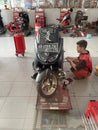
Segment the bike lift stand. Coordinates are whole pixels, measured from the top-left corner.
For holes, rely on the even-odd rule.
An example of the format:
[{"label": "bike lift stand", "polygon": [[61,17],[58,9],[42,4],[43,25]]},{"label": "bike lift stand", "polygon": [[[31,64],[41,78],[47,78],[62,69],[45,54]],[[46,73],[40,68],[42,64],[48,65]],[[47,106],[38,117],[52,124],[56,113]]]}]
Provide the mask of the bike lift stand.
[{"label": "bike lift stand", "polygon": [[[52,97],[48,98],[44,98],[39,95],[39,94],[37,95],[36,108],[35,120],[33,128],[33,130],[52,130],[56,128],[57,128],[57,129],[61,127],[64,128],[65,128],[65,119],[64,121],[61,116],[61,118],[59,116],[58,118],[58,113],[60,110],[60,116],[62,112],[66,113],[64,112],[73,108],[72,107],[69,94],[67,87],[65,87],[63,88],[61,84],[60,87],[59,85],[55,93]],[[56,119],[57,121],[57,117],[59,121],[60,120],[62,119],[62,121],[61,121],[58,123],[55,122]],[[52,112],[52,117],[50,116],[51,114],[50,112]],[[54,115],[55,113],[56,111],[56,115]],[[61,122],[62,122],[64,123],[59,123]],[[53,116],[53,119],[50,118],[52,118]]]}]

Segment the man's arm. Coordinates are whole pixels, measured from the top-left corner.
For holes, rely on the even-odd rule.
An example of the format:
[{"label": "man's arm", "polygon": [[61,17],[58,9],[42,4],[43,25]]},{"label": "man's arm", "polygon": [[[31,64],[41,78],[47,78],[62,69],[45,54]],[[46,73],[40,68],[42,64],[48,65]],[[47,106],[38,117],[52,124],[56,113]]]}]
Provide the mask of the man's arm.
[{"label": "man's arm", "polygon": [[70,64],[75,70],[77,69],[76,66],[75,61],[79,59],[75,57],[68,57],[66,58],[67,60]]},{"label": "man's arm", "polygon": [[78,61],[78,57],[66,57],[67,60],[70,60],[76,62]]},{"label": "man's arm", "polygon": [[86,67],[86,61],[84,60],[80,60],[77,66],[76,67],[77,71],[78,70],[82,69]]},{"label": "man's arm", "polygon": [[80,60],[78,64],[75,64],[73,61],[69,60],[70,65],[76,70],[79,70],[85,68],[86,64],[86,61],[84,60]]},{"label": "man's arm", "polygon": [[72,67],[76,70],[77,70],[76,65],[71,59],[69,62]]},{"label": "man's arm", "polygon": [[75,70],[79,70],[83,68],[85,68],[86,64],[86,61],[84,60],[79,60],[78,57],[67,57],[66,59]]}]

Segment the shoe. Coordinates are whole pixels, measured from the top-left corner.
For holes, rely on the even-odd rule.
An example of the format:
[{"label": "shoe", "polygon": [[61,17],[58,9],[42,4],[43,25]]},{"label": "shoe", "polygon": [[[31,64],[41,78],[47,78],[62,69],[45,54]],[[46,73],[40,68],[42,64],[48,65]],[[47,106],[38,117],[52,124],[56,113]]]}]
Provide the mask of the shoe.
[{"label": "shoe", "polygon": [[32,79],[36,79],[38,73],[34,73],[33,76],[31,76]]},{"label": "shoe", "polygon": [[86,79],[84,77],[78,78],[80,77],[74,77],[75,81],[76,80]]}]

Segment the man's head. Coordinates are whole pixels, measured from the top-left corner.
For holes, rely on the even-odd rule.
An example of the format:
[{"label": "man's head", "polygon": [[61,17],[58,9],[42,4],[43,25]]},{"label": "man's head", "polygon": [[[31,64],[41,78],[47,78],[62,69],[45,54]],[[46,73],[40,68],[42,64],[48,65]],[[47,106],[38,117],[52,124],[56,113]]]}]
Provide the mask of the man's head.
[{"label": "man's head", "polygon": [[73,12],[73,8],[69,8],[71,9],[68,11]]},{"label": "man's head", "polygon": [[81,40],[76,43],[77,45],[77,50],[79,53],[83,53],[85,50],[87,46],[87,41],[85,40]]},{"label": "man's head", "polygon": [[7,7],[7,5],[4,5],[4,7]]}]

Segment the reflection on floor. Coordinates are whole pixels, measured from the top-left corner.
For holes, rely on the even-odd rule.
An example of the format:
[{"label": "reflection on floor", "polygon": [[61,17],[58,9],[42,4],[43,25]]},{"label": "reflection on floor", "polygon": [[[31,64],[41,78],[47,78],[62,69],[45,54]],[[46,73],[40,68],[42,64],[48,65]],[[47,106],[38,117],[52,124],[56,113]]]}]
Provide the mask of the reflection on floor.
[{"label": "reflection on floor", "polygon": [[82,121],[80,117],[81,116],[76,116],[70,115],[69,117],[68,111],[39,111],[38,116],[39,114],[38,120],[39,118],[39,122],[36,122],[36,128],[33,130],[83,130],[84,128],[83,124],[82,126]]},{"label": "reflection on floor", "polygon": [[[37,111],[36,108],[36,101],[37,95],[36,86],[35,82],[31,79],[31,76],[33,72],[32,68],[32,64],[34,48],[34,37],[25,37],[26,45],[26,52],[24,57],[21,56],[17,57],[15,55],[15,49],[13,39],[12,37],[0,37],[0,130],[83,130],[84,128],[82,124],[82,122],[81,115],[84,113],[87,106],[88,101],[92,99],[98,100],[98,91],[97,86],[98,78],[95,74],[93,69],[93,73],[92,74],[88,79],[80,80],[73,80],[73,81],[68,87],[69,92],[71,100],[72,108],[71,110],[67,111],[43,111],[41,110]],[[76,38],[64,37],[64,43],[65,57],[69,55],[73,56],[77,56],[78,55],[76,51],[76,41],[77,41],[85,38]],[[88,42],[88,48],[90,51],[92,56],[93,62],[93,68],[98,64],[98,46],[97,41],[98,43],[98,37],[93,37],[90,39],[86,39]],[[64,72],[65,70],[67,74],[67,78],[68,77],[74,78],[71,72],[70,71],[70,67],[69,65],[66,61],[64,64]]]}]

